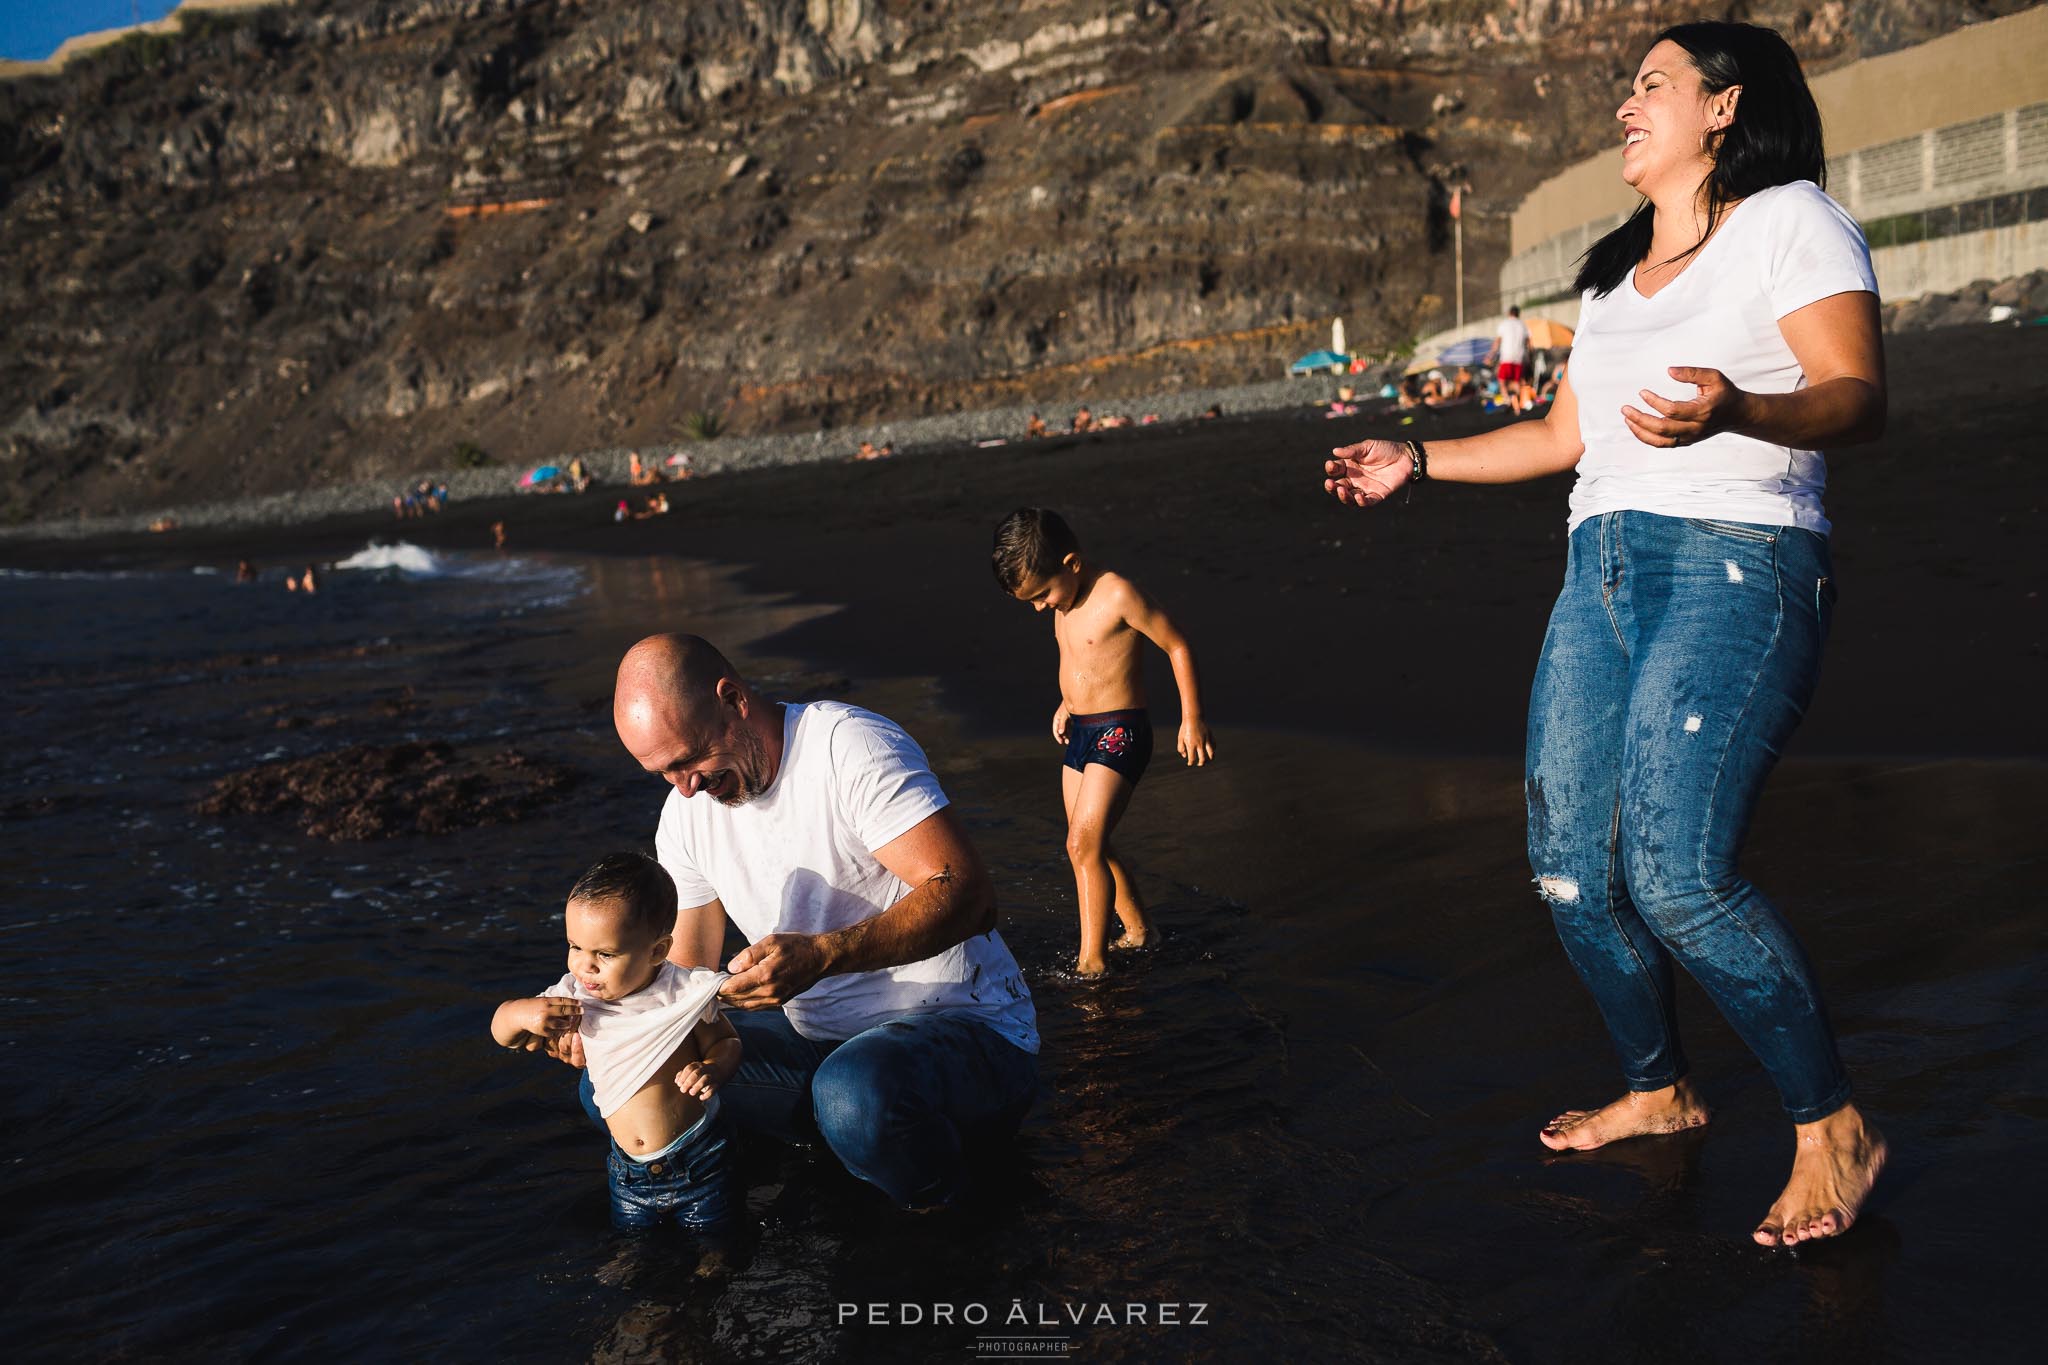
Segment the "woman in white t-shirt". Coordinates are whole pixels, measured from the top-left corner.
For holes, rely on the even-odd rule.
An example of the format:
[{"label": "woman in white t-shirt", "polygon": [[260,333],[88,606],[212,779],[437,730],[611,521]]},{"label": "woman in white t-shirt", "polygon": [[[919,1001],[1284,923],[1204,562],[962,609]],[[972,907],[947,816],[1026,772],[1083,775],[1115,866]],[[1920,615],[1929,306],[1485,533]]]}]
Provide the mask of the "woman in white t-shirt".
[{"label": "woman in white t-shirt", "polygon": [[1646,202],[1584,256],[1577,282],[1584,303],[1569,372],[1546,419],[1444,443],[1369,441],[1332,452],[1325,487],[1347,505],[1373,506],[1413,479],[1505,484],[1575,469],[1568,569],[1540,658],[1530,709],[1526,788],[1531,865],[1570,959],[1596,1000],[1623,1062],[1629,1093],[1601,1109],[1560,1114],[1540,1134],[1546,1146],[1563,1151],[1704,1125],[1709,1114],[1688,1076],[1673,1005],[1674,963],[1691,973],[1766,1066],[1797,1129],[1793,1174],[1753,1237],[1773,1247],[1842,1233],[1856,1217],[1885,1159],[1884,1141],[1854,1107],[1812,970],[1788,925],[1738,870],[1739,851],[1764,782],[1811,696],[1834,602],[1820,448],[1874,440],[1885,422],[1884,375],[1874,277],[1859,228],[1825,193],[1820,119],[1793,52],[1774,31],[1741,24],[1692,23],[1665,30],[1647,54],[1617,115],[1623,126],[1622,177]]}]

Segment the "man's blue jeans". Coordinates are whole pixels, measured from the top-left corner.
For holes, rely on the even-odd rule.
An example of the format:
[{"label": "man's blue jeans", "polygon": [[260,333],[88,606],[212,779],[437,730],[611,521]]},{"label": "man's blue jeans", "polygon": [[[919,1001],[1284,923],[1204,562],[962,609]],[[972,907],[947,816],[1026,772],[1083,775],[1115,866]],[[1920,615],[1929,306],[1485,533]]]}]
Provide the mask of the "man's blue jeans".
[{"label": "man's blue jeans", "polygon": [[[953,1013],[912,1014],[888,1021],[843,1041],[813,1041],[798,1034],[781,1010],[727,1010],[725,1015],[743,1040],[742,1066],[718,1093],[742,1134],[760,1134],[791,1142],[821,1139],[850,1173],[878,1187],[900,1206],[921,1207],[947,1202],[960,1190],[964,1145],[1014,1133],[1037,1095],[1037,1057],[1007,1041],[987,1024]],[[593,1103],[587,1073],[581,1087],[586,1109]]]},{"label": "man's blue jeans", "polygon": [[1677,518],[1627,510],[1589,518],[1572,533],[1565,585],[1553,612],[1531,697],[1526,772],[1530,866],[1571,962],[1593,995],[1620,1055],[1630,1090],[1670,1086],[1688,1071],[1674,1011],[1674,961],[1694,977],[1765,1066],[1794,1122],[1816,1121],[1848,1102],[1850,1091],[1810,963],[1783,919],[1738,869],[1738,855],[1764,783],[1811,697],[1835,600],[1826,538],[1797,528]]}]

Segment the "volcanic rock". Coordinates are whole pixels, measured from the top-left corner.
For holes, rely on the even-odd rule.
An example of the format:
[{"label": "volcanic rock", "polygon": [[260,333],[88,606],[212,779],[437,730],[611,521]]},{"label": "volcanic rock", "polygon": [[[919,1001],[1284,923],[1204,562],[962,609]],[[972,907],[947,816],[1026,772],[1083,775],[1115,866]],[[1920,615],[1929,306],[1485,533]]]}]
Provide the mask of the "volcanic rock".
[{"label": "volcanic rock", "polygon": [[514,749],[486,753],[481,749],[458,750],[442,740],[382,746],[359,745],[343,750],[262,765],[220,778],[197,806],[199,813],[211,816],[241,814],[288,817],[308,836],[333,841],[371,840],[413,833],[434,835],[470,827],[518,822],[572,788],[578,776],[572,769],[531,759]]},{"label": "volcanic rock", "polygon": [[[1288,0],[717,0],[324,0],[188,18],[183,34],[117,42],[50,75],[0,81],[0,519],[29,518],[395,478],[478,448],[506,462],[676,437],[690,413],[715,412],[738,434],[1269,378],[1343,317],[1355,348],[1392,347],[1447,323],[1453,294],[1450,189],[1469,184],[1462,215],[1469,306],[1486,307],[1518,197],[1572,159],[1613,144],[1613,107],[1655,28],[1701,10],[1682,0],[1362,0],[1305,6]],[[1757,0],[1742,17],[1779,26],[1815,67],[1917,41],[2023,0],[1943,6],[1924,0]]]}]

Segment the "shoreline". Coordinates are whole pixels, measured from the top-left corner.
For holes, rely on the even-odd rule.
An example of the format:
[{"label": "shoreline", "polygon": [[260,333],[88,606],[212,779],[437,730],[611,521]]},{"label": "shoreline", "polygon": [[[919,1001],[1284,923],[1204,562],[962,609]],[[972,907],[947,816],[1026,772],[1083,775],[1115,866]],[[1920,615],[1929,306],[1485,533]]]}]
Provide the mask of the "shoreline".
[{"label": "shoreline", "polygon": [[[1391,752],[1502,755],[1521,751],[1531,675],[1565,562],[1568,475],[1514,486],[1427,485],[1373,513],[1340,507],[1321,490],[1321,462],[1331,447],[1371,436],[1461,437],[1499,420],[1473,411],[1329,419],[1308,408],[1041,439],[990,450],[937,446],[881,461],[791,464],[668,486],[671,514],[615,525],[611,512],[621,492],[457,500],[437,516],[396,521],[388,508],[259,524],[0,540],[0,566],[34,571],[235,566],[244,557],[271,574],[254,592],[275,593],[279,573],[402,539],[428,550],[492,554],[494,520],[508,524],[507,551],[598,558],[631,575],[684,559],[728,566],[750,594],[824,609],[776,634],[763,648],[864,680],[923,678],[975,734],[1036,732],[1053,709],[1043,626],[997,592],[986,569],[991,529],[1017,506],[1058,507],[1091,553],[1154,591],[1197,645],[1210,718],[1352,738]],[[1884,437],[1832,459],[1827,502],[1839,603],[1818,696],[1787,756],[2038,758],[2048,754],[2048,721],[2036,703],[2048,658],[2040,566],[2048,483],[2031,377],[2048,364],[2048,328],[1947,331],[1890,338],[1892,414]],[[646,630],[717,628],[687,591],[665,598]],[[1163,665],[1147,675],[1149,699],[1170,723],[1175,690]],[[349,611],[345,576],[303,611]]]},{"label": "shoreline", "polygon": [[[1001,448],[1035,443],[1021,434],[1032,414],[1046,415],[1046,405],[1019,405],[808,431],[713,437],[707,440],[619,446],[567,452],[530,464],[419,471],[401,480],[249,495],[202,503],[158,505],[142,512],[33,520],[0,528],[0,543],[61,541],[149,534],[150,523],[163,516],[175,519],[177,531],[276,528],[359,514],[389,512],[394,489],[428,479],[448,485],[451,501],[465,503],[501,497],[526,498],[514,483],[526,470],[550,462],[562,467],[579,458],[591,469],[595,488],[626,489],[630,453],[636,451],[655,467],[683,452],[692,458],[693,478],[846,461],[863,441],[895,444],[897,456],[966,448]],[[1375,369],[1355,377],[1312,375],[1242,385],[1198,388],[1138,399],[1076,404],[1131,414],[1157,412],[1161,421],[1149,427],[1077,434],[1055,429],[1044,440],[1185,427],[1214,405],[1226,416],[1269,416],[1328,402],[1342,382],[1362,384],[1381,373]]]}]

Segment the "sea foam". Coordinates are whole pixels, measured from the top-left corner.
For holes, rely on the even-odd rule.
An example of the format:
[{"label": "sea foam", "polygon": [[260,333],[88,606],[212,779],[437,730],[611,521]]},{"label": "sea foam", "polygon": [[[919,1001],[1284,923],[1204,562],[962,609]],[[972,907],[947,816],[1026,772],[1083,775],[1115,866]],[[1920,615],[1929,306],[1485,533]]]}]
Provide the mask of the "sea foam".
[{"label": "sea foam", "polygon": [[338,570],[373,570],[394,569],[404,573],[423,576],[438,576],[446,572],[440,560],[430,551],[407,541],[388,545],[374,542],[352,555],[335,563],[333,567]]}]

